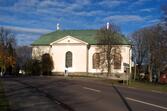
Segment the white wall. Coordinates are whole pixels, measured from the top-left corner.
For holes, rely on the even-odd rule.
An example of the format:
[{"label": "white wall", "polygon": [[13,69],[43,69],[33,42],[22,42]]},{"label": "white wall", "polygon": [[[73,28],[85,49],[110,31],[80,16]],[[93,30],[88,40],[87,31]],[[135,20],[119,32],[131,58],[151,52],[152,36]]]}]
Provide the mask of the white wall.
[{"label": "white wall", "polygon": [[[131,57],[131,50],[129,49],[131,49],[129,45],[121,45],[123,46],[119,46],[119,47],[121,51],[122,58],[121,69],[114,69],[113,66],[111,66],[113,74],[114,73],[124,73],[124,69],[125,69],[123,65],[123,63],[129,64],[129,62],[131,66],[131,60],[129,60]],[[93,62],[92,58],[94,53],[98,52],[98,47],[95,45],[91,45],[90,49],[89,50],[89,58],[88,56],[89,62],[89,72],[92,73],[100,73],[101,71],[101,69],[93,69],[93,63],[91,62]],[[103,71],[106,72],[106,70]]]},{"label": "white wall", "polygon": [[70,71],[68,72],[86,72],[86,68],[87,54],[86,56],[87,49],[87,45],[69,44],[65,45],[54,45],[52,46],[51,55],[53,59],[54,63],[54,68],[53,72],[64,72],[65,68],[65,56],[66,52],[71,51],[72,53],[72,67],[67,69]]},{"label": "white wall", "polygon": [[97,73],[95,72],[99,73],[102,71],[99,69],[93,69],[93,54],[97,52],[98,52],[98,47],[95,45],[91,45],[89,50],[88,53],[89,54],[88,59],[89,64],[88,67],[88,72],[93,73]]},{"label": "white wall", "polygon": [[72,67],[67,69],[70,72],[86,72],[87,68],[86,66],[87,60],[87,43],[85,43],[85,42],[70,36],[67,36],[63,38],[56,41],[52,43],[51,42],[52,46],[51,53],[50,53],[53,59],[54,63],[54,68],[53,72],[64,72],[65,68],[65,60],[66,52],[70,51],[71,53],[72,51]]},{"label": "white wall", "polygon": [[40,59],[41,55],[46,54],[44,53],[49,53],[50,51],[50,46],[33,46],[32,49],[32,58]]}]

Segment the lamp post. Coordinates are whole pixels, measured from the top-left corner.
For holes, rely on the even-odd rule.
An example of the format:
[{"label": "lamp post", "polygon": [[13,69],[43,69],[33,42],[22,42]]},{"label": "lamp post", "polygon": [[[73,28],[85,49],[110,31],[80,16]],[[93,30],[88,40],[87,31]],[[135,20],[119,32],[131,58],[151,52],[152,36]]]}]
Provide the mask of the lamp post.
[{"label": "lamp post", "polygon": [[[129,84],[132,76],[131,74],[132,72],[131,66],[132,68],[132,45],[130,44],[129,51],[129,73],[127,75],[127,86]],[[129,40],[130,43],[132,42],[133,41]]]},{"label": "lamp post", "polygon": [[134,79],[133,77],[134,81],[136,78],[137,66],[138,64],[135,63],[135,65],[134,69],[135,67],[134,72]]}]

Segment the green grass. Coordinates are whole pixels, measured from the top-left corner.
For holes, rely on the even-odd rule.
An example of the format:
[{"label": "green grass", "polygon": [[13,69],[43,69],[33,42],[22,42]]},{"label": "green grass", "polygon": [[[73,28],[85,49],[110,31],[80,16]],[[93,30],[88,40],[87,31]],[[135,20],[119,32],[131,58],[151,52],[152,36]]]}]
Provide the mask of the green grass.
[{"label": "green grass", "polygon": [[[153,83],[142,81],[130,81],[128,86],[127,84],[126,86],[126,83],[124,83],[124,86],[132,87],[144,90],[153,91],[151,90],[162,92],[166,92],[167,94],[167,84],[163,84]],[[122,85],[123,87],[123,83],[119,83],[121,82],[115,80],[103,79],[102,81],[107,83],[112,84]]]},{"label": "green grass", "polygon": [[158,84],[146,82],[140,81],[133,81],[128,85],[131,87],[139,88],[142,89],[147,90],[151,90],[163,92],[167,92],[167,84]]},{"label": "green grass", "polygon": [[9,103],[5,95],[3,85],[0,79],[0,111],[9,111]]}]

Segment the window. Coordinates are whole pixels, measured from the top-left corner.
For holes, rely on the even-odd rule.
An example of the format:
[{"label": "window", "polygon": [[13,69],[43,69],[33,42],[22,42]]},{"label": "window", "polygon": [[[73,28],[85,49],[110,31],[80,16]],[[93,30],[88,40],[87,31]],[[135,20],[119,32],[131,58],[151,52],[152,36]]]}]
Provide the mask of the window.
[{"label": "window", "polygon": [[121,69],[121,54],[119,53],[115,53],[114,56],[114,69]]},{"label": "window", "polygon": [[69,52],[66,52],[65,65],[67,67],[72,67],[72,52],[68,51]]},{"label": "window", "polygon": [[99,68],[100,64],[100,54],[98,53],[94,53],[93,56],[93,69],[95,69]]}]

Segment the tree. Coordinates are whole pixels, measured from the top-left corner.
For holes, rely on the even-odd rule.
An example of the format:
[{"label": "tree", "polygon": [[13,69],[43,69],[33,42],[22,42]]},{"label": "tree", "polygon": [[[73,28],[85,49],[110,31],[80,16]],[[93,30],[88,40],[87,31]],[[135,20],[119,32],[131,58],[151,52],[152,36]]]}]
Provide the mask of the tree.
[{"label": "tree", "polygon": [[96,38],[95,36],[98,45],[98,49],[100,56],[100,68],[105,69],[103,68],[107,69],[107,75],[108,77],[111,73],[111,69],[113,68],[111,68],[114,58],[115,53],[114,52],[115,50],[113,49],[119,49],[119,45],[121,41],[120,36],[122,36],[119,31],[117,26],[113,24],[108,24],[107,27],[103,27],[99,30],[97,31]]},{"label": "tree", "polygon": [[165,25],[165,30],[167,27],[167,3],[162,6],[162,10],[163,14],[161,22]]},{"label": "tree", "polygon": [[158,25],[153,26],[141,29],[133,34],[132,39],[134,44],[135,50],[134,49],[135,53],[136,63],[140,66],[143,64],[148,66],[148,71],[147,71],[149,74],[149,81],[152,82],[152,75],[157,75],[157,78],[159,78],[161,70],[162,72],[165,67],[166,67],[167,61],[167,38],[165,33],[164,35],[164,29],[162,25],[158,24]]},{"label": "tree", "polygon": [[[150,28],[150,32],[148,37],[149,39],[148,45],[149,49],[149,57],[148,55],[149,60],[149,64],[151,68],[150,70],[152,70],[151,72],[156,74],[159,80],[160,74],[160,72],[164,70],[166,66],[167,62],[167,38],[165,32],[164,34],[164,29],[162,25],[159,24]],[[152,82],[151,78],[150,79]]]},{"label": "tree", "polygon": [[15,57],[16,57],[15,49],[16,45],[16,42],[14,34],[8,30],[1,27],[0,30],[0,49],[1,51],[0,56],[1,66],[6,72],[11,74],[12,73],[12,69],[15,67],[16,61]]},{"label": "tree", "polygon": [[144,28],[142,29],[141,29],[137,31],[132,34],[132,39],[134,47],[133,53],[134,52],[133,56],[135,64],[137,64],[138,68],[137,66],[137,74],[140,75],[138,74],[143,73],[143,67],[141,66],[145,66],[148,65],[149,78],[151,82],[152,76],[152,60],[150,58],[153,56],[150,53],[150,52],[152,48],[150,47],[152,43],[152,37],[151,39],[152,35],[151,30],[148,28]]},{"label": "tree", "polygon": [[42,71],[43,75],[51,75],[51,72],[54,67],[53,66],[53,61],[51,56],[47,53],[43,54],[42,57],[41,61],[42,67]]},{"label": "tree", "polygon": [[133,60],[136,66],[137,63],[137,73],[139,76],[139,72],[140,74],[143,70],[142,71],[142,66],[146,61],[148,48],[147,41],[148,43],[147,38],[147,32],[148,32],[146,28],[142,28],[144,29],[141,29],[133,33],[131,37],[134,48],[133,46]]},{"label": "tree", "polygon": [[41,75],[41,69],[42,71],[41,67],[42,69],[41,65],[41,61],[36,59],[31,59],[27,60],[23,67],[23,71],[24,70],[26,75],[37,75],[37,76]]},{"label": "tree", "polygon": [[[157,75],[158,80],[159,78],[161,70],[162,72],[167,66],[166,67],[167,61],[167,8],[167,4],[165,4],[162,8],[163,14],[162,19],[160,23],[146,28],[141,29],[137,31],[132,35],[132,39],[134,44],[134,55],[135,61],[138,65],[140,69],[141,64],[148,65],[148,66],[149,80],[151,83],[152,79],[152,75]],[[139,71],[140,73],[140,70]]]},{"label": "tree", "polygon": [[23,70],[26,63],[26,61],[30,60],[31,58],[32,52],[32,48],[28,46],[20,46],[16,48],[16,56],[17,54],[16,59],[17,63],[19,67]]}]

